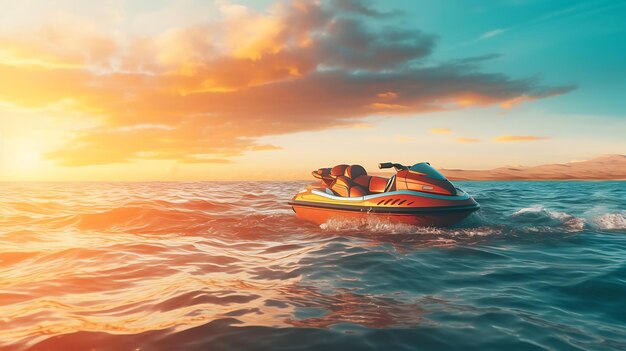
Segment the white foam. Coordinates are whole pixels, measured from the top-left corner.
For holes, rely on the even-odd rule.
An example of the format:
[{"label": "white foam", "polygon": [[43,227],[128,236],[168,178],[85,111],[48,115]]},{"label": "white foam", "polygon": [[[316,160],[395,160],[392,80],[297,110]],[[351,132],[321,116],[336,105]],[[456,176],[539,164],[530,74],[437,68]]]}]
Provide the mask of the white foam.
[{"label": "white foam", "polygon": [[605,230],[626,230],[626,211],[620,213],[608,213],[594,218],[592,222],[597,228]]},{"label": "white foam", "polygon": [[379,218],[349,219],[342,219],[336,218],[319,225],[322,230],[334,232],[354,232],[380,234],[410,234],[441,235],[451,237],[461,236],[465,237],[474,236],[483,236],[501,234],[502,232],[501,228],[497,227],[484,226],[467,228],[450,228],[428,227],[422,227],[399,223],[390,222]]},{"label": "white foam", "polygon": [[376,218],[367,218],[355,220],[356,219],[347,219],[333,218],[319,226],[323,230],[341,232],[351,232],[356,231],[363,232],[386,233],[399,234],[414,233],[419,228],[408,224],[398,223],[394,223]]},{"label": "white foam", "polygon": [[551,211],[540,205],[535,205],[530,207],[520,209],[512,214],[512,217],[518,220],[526,223],[540,225],[536,228],[548,228],[554,226],[559,226],[568,231],[573,232],[583,231],[585,224],[585,220],[582,218],[576,217],[564,212]]}]

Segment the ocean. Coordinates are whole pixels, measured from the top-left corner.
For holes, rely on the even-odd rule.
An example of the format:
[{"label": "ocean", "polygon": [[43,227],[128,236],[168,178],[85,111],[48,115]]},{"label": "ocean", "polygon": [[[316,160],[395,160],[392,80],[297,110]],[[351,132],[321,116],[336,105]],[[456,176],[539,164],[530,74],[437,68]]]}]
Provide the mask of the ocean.
[{"label": "ocean", "polygon": [[421,228],[388,223],[372,219],[359,222],[336,220],[318,226],[297,220],[286,202],[309,182],[235,182],[63,183],[0,183],[0,350],[532,350],[626,350],[626,181],[459,181],[454,183],[471,194],[483,207],[454,228]]}]

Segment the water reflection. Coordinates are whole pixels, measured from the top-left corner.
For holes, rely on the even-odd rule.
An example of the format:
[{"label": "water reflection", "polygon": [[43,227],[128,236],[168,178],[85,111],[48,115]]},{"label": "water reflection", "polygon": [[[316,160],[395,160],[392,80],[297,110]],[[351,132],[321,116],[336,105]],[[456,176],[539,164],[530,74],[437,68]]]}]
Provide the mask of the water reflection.
[{"label": "water reflection", "polygon": [[[327,339],[370,348],[373,340],[345,339],[348,331],[389,329],[428,341],[432,333],[419,334],[433,325],[433,316],[456,314],[449,322],[452,335],[471,318],[500,318],[506,326],[492,333],[519,333],[520,325],[532,331],[525,323],[551,325],[545,311],[566,319],[576,315],[558,312],[569,309],[568,300],[584,307],[587,292],[596,291],[584,283],[602,269],[601,283],[609,302],[617,289],[623,258],[619,243],[596,249],[580,234],[593,222],[547,210],[524,210],[523,220],[512,215],[521,210],[515,198],[501,204],[486,191],[477,191],[489,207],[459,227],[447,229],[417,228],[372,220],[361,223],[332,221],[321,227],[297,221],[285,201],[303,186],[301,182],[251,183],[244,187],[231,183],[109,183],[0,184],[0,349],[116,349],[171,349],[186,345],[185,349],[200,349],[221,344],[224,349],[267,349],[297,345],[304,339],[323,348]],[[621,346],[612,322],[585,327]],[[621,212],[601,213],[602,231],[620,230]],[[558,260],[577,263],[570,271],[555,274],[543,268]],[[564,250],[554,257],[524,246],[530,242]],[[555,296],[568,296],[546,304],[553,296],[542,296],[555,281],[563,285]],[[574,281],[585,289],[567,289],[567,284]],[[522,294],[528,305],[520,305],[514,294]],[[574,319],[577,324],[592,323],[593,318]],[[580,331],[565,331],[571,339]],[[576,222],[576,231],[570,231],[572,221]],[[577,250],[561,249],[568,244]]]}]

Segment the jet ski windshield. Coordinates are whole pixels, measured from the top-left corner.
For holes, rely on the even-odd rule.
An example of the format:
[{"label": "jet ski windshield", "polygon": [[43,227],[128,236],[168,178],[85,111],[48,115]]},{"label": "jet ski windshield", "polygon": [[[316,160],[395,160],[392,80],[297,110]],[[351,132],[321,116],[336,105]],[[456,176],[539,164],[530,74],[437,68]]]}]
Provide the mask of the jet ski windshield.
[{"label": "jet ski windshield", "polygon": [[429,164],[430,163],[425,162],[421,162],[414,165],[409,168],[410,171],[412,171],[424,174],[430,178],[438,180],[446,180],[446,178],[438,171]]}]

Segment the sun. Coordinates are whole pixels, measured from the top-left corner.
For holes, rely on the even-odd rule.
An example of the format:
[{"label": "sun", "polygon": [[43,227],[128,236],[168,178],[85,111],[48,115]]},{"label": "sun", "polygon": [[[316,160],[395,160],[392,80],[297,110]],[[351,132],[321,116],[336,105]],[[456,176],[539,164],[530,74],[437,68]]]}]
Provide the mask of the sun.
[{"label": "sun", "polygon": [[40,142],[35,139],[17,138],[5,140],[2,144],[2,152],[0,156],[5,173],[18,174],[26,174],[37,170],[43,165],[42,152],[42,146]]},{"label": "sun", "polygon": [[40,153],[36,150],[29,149],[25,149],[17,154],[16,164],[19,169],[26,170],[30,170],[38,168],[41,163],[41,158]]}]

